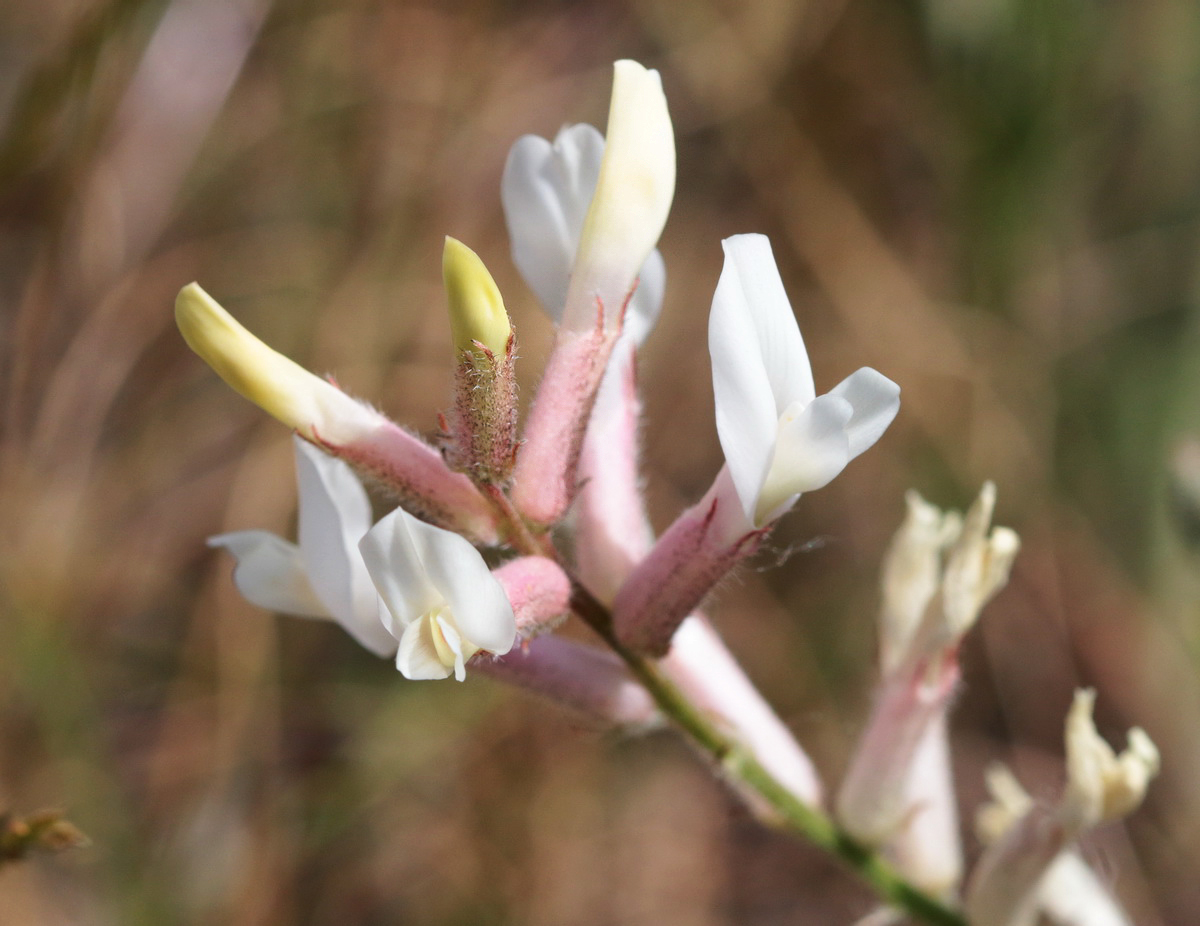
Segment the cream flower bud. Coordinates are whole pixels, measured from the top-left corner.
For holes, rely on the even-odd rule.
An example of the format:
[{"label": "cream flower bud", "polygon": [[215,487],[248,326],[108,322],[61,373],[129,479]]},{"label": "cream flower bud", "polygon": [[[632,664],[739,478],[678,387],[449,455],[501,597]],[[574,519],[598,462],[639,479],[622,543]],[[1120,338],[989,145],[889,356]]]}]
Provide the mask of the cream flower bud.
[{"label": "cream flower bud", "polygon": [[1013,774],[1006,766],[997,763],[988,768],[985,777],[986,787],[992,799],[977,811],[975,823],[976,833],[985,845],[993,845],[1033,806],[1032,800]]},{"label": "cream flower bud", "polygon": [[515,339],[499,290],[480,258],[462,243],[447,236],[443,256],[443,272],[457,357],[455,376],[455,402],[453,412],[444,418],[443,456],[452,469],[466,474],[477,484],[507,484],[515,456],[517,425],[517,385],[515,377]]},{"label": "cream flower bud", "polygon": [[605,145],[595,192],[582,229],[563,320],[565,328],[586,332],[596,327],[597,305],[603,310],[604,328],[615,329],[640,268],[655,247],[664,226],[675,191],[675,151],[673,130],[659,74],[631,60],[616,61]]},{"label": "cream flower bud", "polygon": [[1140,729],[1130,731],[1128,748],[1118,756],[1098,735],[1092,717],[1095,694],[1090,690],[1077,691],[1065,725],[1068,783],[1058,806],[1036,805],[1006,769],[997,767],[988,772],[987,784],[994,800],[977,814],[976,827],[982,841],[988,846],[975,869],[967,891],[965,909],[972,926],[1012,926],[1034,922],[1039,910],[1053,922],[1073,926],[1127,926],[1130,920],[1071,845],[1088,828],[1129,814],[1142,802],[1148,783],[1159,770],[1159,751]]},{"label": "cream flower bud", "polygon": [[1066,724],[1066,739],[1068,783],[1063,810],[1069,825],[1087,827],[1126,816],[1141,804],[1150,781],[1160,770],[1160,756],[1157,748],[1144,731],[1136,727],[1129,732],[1127,748],[1118,755],[1098,734],[1093,719],[1094,689],[1077,690]]},{"label": "cream flower bud", "polygon": [[896,667],[917,631],[942,579],[942,558],[944,550],[958,539],[962,526],[961,516],[953,511],[946,512],[927,502],[913,489],[906,494],[906,518],[890,545],[882,566],[882,607],[880,619],[881,659],[885,675]]},{"label": "cream flower bud", "polygon": [[959,539],[949,554],[942,586],[946,630],[952,635],[961,637],[976,621],[982,608],[1007,582],[1012,563],[1020,547],[1020,540],[1016,533],[1005,527],[989,528],[995,504],[995,485],[989,481],[983,487],[978,498],[967,512]]},{"label": "cream flower bud", "polygon": [[197,284],[191,282],[177,295],[175,311],[177,324],[188,345],[233,389],[309,440],[319,443],[345,444],[382,425],[385,419],[376,412],[271,348],[247,330]]},{"label": "cream flower bud", "polygon": [[500,292],[482,260],[468,247],[454,238],[446,236],[443,254],[443,276],[447,297],[454,345],[457,350],[479,354],[477,342],[487,348],[496,357],[504,357],[512,329]]},{"label": "cream flower bud", "polygon": [[218,373],[226,383],[303,437],[380,481],[414,512],[431,521],[461,532],[482,543],[493,543],[499,538],[495,513],[490,504],[465,476],[450,471],[438,450],[403,429],[366,404],[352,398],[265,344],[242,326],[194,282],[181,290],[176,301],[176,321],[188,345]]}]

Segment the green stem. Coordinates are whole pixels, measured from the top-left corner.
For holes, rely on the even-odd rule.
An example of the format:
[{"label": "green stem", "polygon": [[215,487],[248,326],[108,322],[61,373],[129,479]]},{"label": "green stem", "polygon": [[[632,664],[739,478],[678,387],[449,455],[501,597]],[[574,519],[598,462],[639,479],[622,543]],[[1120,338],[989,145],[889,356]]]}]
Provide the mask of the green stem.
[{"label": "green stem", "polygon": [[610,611],[576,581],[573,589],[572,608],[622,659],[654,699],[660,710],[721,768],[725,774],[759,796],[773,810],[777,827],[797,834],[844,862],[887,903],[932,926],[968,926],[964,917],[910,883],[875,851],[853,840],[825,814],[801,801],[777,780],[748,750],[726,735],[663,674],[656,663],[628,649],[614,636]]},{"label": "green stem", "polygon": [[[742,744],[724,734],[660,669],[657,662],[629,649],[616,637],[611,611],[573,577],[571,609],[613,649],[654,699],[660,711],[719,766],[724,774],[758,796],[772,810],[771,824],[802,837],[842,861],[890,905],[923,922],[937,926],[969,926],[963,916],[911,884],[879,854],[849,837],[829,816],[800,800],[777,780]],[[553,558],[571,575],[546,535],[534,536],[506,495],[498,486],[483,487],[501,517],[509,523],[509,542],[523,553]]]}]

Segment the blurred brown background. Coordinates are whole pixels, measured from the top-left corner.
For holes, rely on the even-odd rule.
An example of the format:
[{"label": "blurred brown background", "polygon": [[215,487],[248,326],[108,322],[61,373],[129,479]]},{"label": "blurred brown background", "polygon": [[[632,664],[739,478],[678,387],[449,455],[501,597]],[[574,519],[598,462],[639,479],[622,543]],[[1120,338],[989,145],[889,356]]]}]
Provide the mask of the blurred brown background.
[{"label": "blurred brown background", "polygon": [[450,352],[440,284],[441,236],[452,233],[482,254],[503,288],[521,337],[525,394],[535,385],[551,331],[509,261],[497,189],[507,147],[518,135],[605,117],[611,60],[631,56],[662,71],[678,135],[680,185],[662,246],[670,274],[665,312],[640,361],[647,400],[645,474],[657,526],[700,495],[719,466],[704,332],[724,235],[758,230],[771,236],[823,390],[866,363],[902,384],[904,408],[889,434],[830,487],[806,497],[776,533],[775,549],[721,593],[712,611],[735,651],[835,784],[870,703],[877,565],[912,485],[943,506],[964,506],[986,477],[999,483],[1000,517],[1026,540],[1013,581],[969,640],[954,735],[965,818],[980,803],[985,763],[1008,760],[1035,794],[1052,797],[1061,783],[1061,723],[1074,685],[1097,686],[1101,730],[1116,740],[1138,723],[1162,746],[1166,769],[1139,815],[1089,842],[1086,852],[1142,923],[1194,923],[1200,909],[1200,685],[1200,443],[1200,214],[1200,8],[1190,0],[908,0],[389,3],[364,0],[8,0],[0,19],[0,810],[61,806],[95,841],[90,849],[0,870],[0,924],[844,924],[871,908],[869,896],[810,849],[761,830],[675,737],[620,738],[589,729],[555,707],[488,682],[410,684],[328,625],[272,617],[241,601],[205,536],[247,526],[290,532],[295,498],[288,434],[222,385],[184,346],[171,321],[174,292],[195,278],[265,340],[424,431],[450,395]]}]

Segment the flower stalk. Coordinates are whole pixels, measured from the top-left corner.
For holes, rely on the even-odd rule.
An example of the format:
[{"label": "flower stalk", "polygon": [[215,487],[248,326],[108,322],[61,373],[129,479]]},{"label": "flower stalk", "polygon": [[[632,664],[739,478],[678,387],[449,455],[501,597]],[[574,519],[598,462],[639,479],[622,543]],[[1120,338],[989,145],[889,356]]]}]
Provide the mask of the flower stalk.
[{"label": "flower stalk", "polygon": [[572,609],[611,647],[650,694],[661,713],[722,771],[723,776],[757,798],[756,803],[769,809],[763,822],[797,835],[843,862],[886,903],[931,926],[968,926],[967,920],[959,913],[910,883],[879,854],[855,840],[822,811],[803,802],[774,776],[746,748],[727,735],[672,682],[654,660],[638,654],[621,642],[614,633],[612,613],[577,582],[573,588]]}]

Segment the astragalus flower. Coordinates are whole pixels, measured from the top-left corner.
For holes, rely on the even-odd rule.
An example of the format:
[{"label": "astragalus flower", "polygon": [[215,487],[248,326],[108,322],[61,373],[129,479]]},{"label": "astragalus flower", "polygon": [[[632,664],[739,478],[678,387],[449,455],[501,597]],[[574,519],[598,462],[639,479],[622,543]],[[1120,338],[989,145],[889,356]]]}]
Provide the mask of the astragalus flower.
[{"label": "astragalus flower", "polygon": [[[567,248],[574,252],[561,311],[551,303],[550,312],[561,324],[530,414],[514,472],[513,500],[526,518],[535,525],[548,526],[562,518],[574,497],[578,484],[577,465],[586,425],[611,352],[622,329],[628,303],[663,228],[674,192],[675,158],[673,131],[659,74],[631,61],[616,62],[607,131],[594,188],[574,247],[574,218],[591,174],[590,162],[600,150],[584,130],[567,140],[558,154],[533,140],[516,148],[505,174],[505,198],[510,224],[518,229],[513,239],[516,260],[542,300],[557,300],[562,289],[561,256]],[[562,219],[562,227],[543,241],[525,228],[544,226],[547,215]],[[522,202],[533,205],[527,220],[518,217]],[[579,159],[572,163],[572,145]]]},{"label": "astragalus flower", "polygon": [[[655,537],[644,505],[639,470],[641,401],[638,393],[636,354],[658,318],[665,289],[665,265],[656,249],[643,264],[590,416],[578,466],[579,490],[572,509],[572,546],[579,578],[603,603],[610,604],[632,570],[652,549]],[[548,314],[557,322],[561,318],[586,212],[594,194],[604,148],[604,137],[589,125],[562,128],[552,143],[536,136],[524,136],[513,146],[506,165],[502,193],[514,262]],[[703,709],[715,716],[793,793],[812,806],[820,803],[821,787],[811,761],[738,664],[711,624],[698,613],[685,621],[673,638],[672,652],[662,664],[663,672]],[[529,660],[545,660],[563,642],[540,637],[529,649]],[[489,670],[518,664],[512,653],[497,663],[485,663]],[[597,652],[593,657],[598,668],[606,664]]]},{"label": "astragalus flower", "polygon": [[616,604],[618,631],[632,647],[650,653],[664,653],[674,630],[733,566],[756,550],[770,525],[793,505],[801,493],[826,486],[853,459],[875,443],[899,411],[899,387],[874,369],[862,367],[825,395],[817,396],[807,352],[776,266],[768,239],[761,235],[739,235],[724,240],[725,262],[713,299],[709,325],[717,430],[727,462],[703,499],[679,517],[621,591]]},{"label": "astragalus flower", "polygon": [[364,488],[349,466],[296,437],[294,441],[299,496],[298,513],[298,545],[269,532],[255,529],[210,537],[209,546],[227,549],[237,560],[233,578],[244,598],[261,607],[292,615],[334,620],[367,649],[383,657],[396,652],[396,640],[383,624],[383,607],[357,546],[372,524],[371,506]]},{"label": "astragalus flower", "polygon": [[409,679],[465,678],[466,662],[481,650],[500,655],[508,652],[517,638],[514,611],[500,583],[493,576],[477,550],[461,535],[424,523],[399,508],[379,521],[358,544],[368,571],[387,609],[386,627],[399,642],[396,658],[397,668]]},{"label": "astragalus flower", "polygon": [[[608,604],[632,567],[653,545],[653,537],[640,494],[638,433],[641,405],[637,390],[635,355],[659,316],[665,288],[665,264],[656,248],[642,265],[624,317],[621,334],[611,353],[588,423],[577,470],[578,491],[573,519],[576,562],[589,588]],[[562,128],[552,142],[534,135],[523,136],[511,148],[500,187],[514,262],[549,317],[560,324],[587,214],[597,186],[605,148],[605,137],[591,125],[579,124]]]},{"label": "astragalus flower", "polygon": [[[567,302],[567,296],[588,212],[595,195],[606,147],[605,136],[591,125],[584,123],[562,127],[552,142],[535,134],[520,137],[509,150],[501,185],[501,196],[514,264],[549,316],[557,324],[562,324]],[[665,282],[665,266],[660,252],[654,248],[636,273],[636,285],[625,312],[622,329],[640,344],[654,324],[661,307]]]},{"label": "astragalus flower", "polygon": [[764,235],[740,235],[724,240],[725,264],[714,295],[709,325],[717,429],[724,455],[750,530],[767,525],[789,509],[801,493],[823,488],[855,458],[876,442],[899,411],[899,386],[867,366],[850,375],[827,394],[817,396],[808,355],[774,260],[769,241]]},{"label": "astragalus flower", "polygon": [[874,707],[835,804],[838,818],[854,837],[874,847],[892,843],[898,857],[909,860],[907,874],[919,883],[942,894],[954,888],[962,868],[946,744],[946,713],[960,675],[957,652],[964,635],[976,622],[984,605],[1005,585],[1020,543],[1014,531],[991,524],[995,503],[995,485],[986,483],[965,518],[940,511],[910,491],[907,516],[890,547],[883,566],[883,603],[880,616],[882,678]]},{"label": "astragalus flower", "polygon": [[[1031,896],[1027,898],[1015,918],[1019,922],[1040,913],[1056,926],[1130,926],[1130,920],[1102,881],[1076,849],[1069,847],[1060,850],[1047,865]],[[976,830],[983,844],[990,846],[1000,841],[1018,821],[1034,810],[1036,805],[1007,767],[996,764],[987,771],[986,782],[992,800],[977,813]]]},{"label": "astragalus flower", "polygon": [[309,441],[377,479],[413,511],[445,527],[456,529],[485,544],[499,540],[495,511],[467,477],[450,470],[438,451],[370,406],[350,396],[266,345],[239,323],[195,282],[184,287],[177,296],[175,310],[177,324],[188,345],[232,388]]},{"label": "astragalus flower", "polygon": [[[449,645],[451,635],[457,635],[464,662],[480,648],[474,636],[462,643],[462,627],[456,619],[449,634],[444,628],[453,618],[453,606],[439,614],[442,623],[418,625],[402,655],[397,646],[411,622],[397,621],[381,599],[358,546],[372,526],[370,501],[352,468],[295,436],[295,456],[299,490],[298,544],[263,530],[237,531],[211,537],[208,545],[228,550],[235,558],[234,582],[244,598],[260,607],[295,616],[335,621],[365,648],[382,657],[396,655],[399,670],[409,678],[440,678],[459,671],[458,656]],[[638,727],[655,723],[656,709],[647,692],[630,677],[616,656],[565,640],[546,637],[531,641],[507,660],[476,662],[489,676],[535,691],[601,722]],[[465,577],[472,595],[477,588],[483,595],[460,609],[472,621],[483,606],[485,631],[477,636],[504,652],[508,647],[508,623],[514,616],[527,636],[566,614],[570,583],[554,563],[534,556],[514,560],[489,575],[478,553],[467,544],[449,543],[451,559],[440,567]],[[412,548],[436,556],[447,532],[424,524],[435,540]],[[446,641],[451,657],[449,668],[441,662],[438,640]],[[429,575],[423,564],[410,561],[403,573]],[[514,605],[507,611],[495,594],[497,586]],[[395,546],[388,555],[404,555]]]},{"label": "astragalus flower", "polygon": [[1030,802],[1010,774],[994,771],[988,778],[994,801],[980,812],[977,822],[980,835],[989,846],[973,872],[967,892],[965,908],[971,926],[1031,926],[1040,910],[1061,926],[1090,926],[1127,921],[1114,902],[1103,890],[1089,897],[1061,893],[1100,886],[1079,869],[1072,844],[1090,828],[1125,817],[1140,806],[1148,786],[1160,769],[1159,752],[1148,736],[1137,727],[1129,732],[1127,748],[1118,755],[1098,734],[1093,719],[1095,693],[1089,689],[1076,691],[1065,727],[1067,783],[1062,797],[1055,807]]}]

